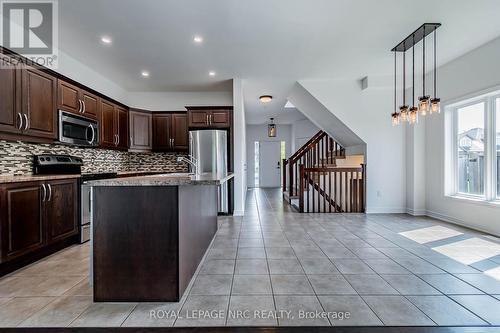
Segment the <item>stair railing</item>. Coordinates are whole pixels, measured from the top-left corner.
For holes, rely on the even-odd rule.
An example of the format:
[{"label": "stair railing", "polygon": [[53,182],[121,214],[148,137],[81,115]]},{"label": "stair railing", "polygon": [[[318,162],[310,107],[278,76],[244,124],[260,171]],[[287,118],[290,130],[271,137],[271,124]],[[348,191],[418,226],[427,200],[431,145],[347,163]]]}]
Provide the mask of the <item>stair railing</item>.
[{"label": "stair railing", "polygon": [[288,190],[288,194],[290,198],[299,195],[299,183],[300,175],[299,168],[301,164],[306,168],[323,167],[335,164],[336,157],[345,156],[345,149],[330,137],[323,131],[319,131],[295,153],[287,160],[283,160],[283,179],[282,184],[284,192]]},{"label": "stair railing", "polygon": [[366,165],[362,164],[359,168],[316,167],[309,168],[300,164],[299,199],[299,212],[317,213],[321,212],[336,213],[365,213],[366,167]]}]

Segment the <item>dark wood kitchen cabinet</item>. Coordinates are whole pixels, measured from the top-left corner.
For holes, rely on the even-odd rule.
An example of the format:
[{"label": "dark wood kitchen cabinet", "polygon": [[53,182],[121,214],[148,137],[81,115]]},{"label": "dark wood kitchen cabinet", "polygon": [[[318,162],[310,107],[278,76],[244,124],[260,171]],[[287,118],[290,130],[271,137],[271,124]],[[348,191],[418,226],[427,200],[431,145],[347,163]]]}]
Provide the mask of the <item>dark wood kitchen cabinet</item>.
[{"label": "dark wood kitchen cabinet", "polygon": [[231,115],[232,107],[191,107],[187,107],[188,121],[188,126],[191,128],[229,128],[231,125]]},{"label": "dark wood kitchen cabinet", "polygon": [[58,80],[57,99],[58,109],[89,118],[98,119],[98,114],[99,98],[93,94],[81,88],[62,80]]},{"label": "dark wood kitchen cabinet", "polygon": [[76,180],[71,179],[67,180],[59,180],[46,182],[50,193],[44,203],[44,220],[46,221],[47,231],[47,239],[48,243],[52,243],[61,239],[69,237],[78,234],[78,204],[77,200],[78,196],[77,190],[78,188]]},{"label": "dark wood kitchen cabinet", "polygon": [[152,116],[151,112],[137,111],[129,110],[129,141],[130,145],[129,150],[132,151],[152,151]]},{"label": "dark wood kitchen cabinet", "polygon": [[40,182],[31,182],[29,183],[21,183],[7,184],[2,187],[0,198],[1,206],[1,243],[1,261],[5,262],[39,249],[44,246],[46,241],[43,223],[42,190]]},{"label": "dark wood kitchen cabinet", "polygon": [[186,113],[153,113],[153,151],[188,151],[188,134],[187,117]]},{"label": "dark wood kitchen cabinet", "polygon": [[128,149],[128,110],[103,99],[100,99],[100,146],[103,147],[124,150]]},{"label": "dark wood kitchen cabinet", "polygon": [[57,79],[53,76],[35,68],[25,66],[22,70],[22,96],[23,130],[23,135],[42,138],[57,139],[57,116],[56,101],[57,87],[56,85]]},{"label": "dark wood kitchen cabinet", "polygon": [[0,275],[40,258],[76,241],[78,233],[78,184],[76,178],[67,179],[0,184],[0,236]]},{"label": "dark wood kitchen cabinet", "polygon": [[[17,134],[22,132],[21,126],[22,116],[20,108],[21,87],[20,84],[20,69],[12,64],[1,69],[0,70],[0,131],[4,132]],[[8,61],[11,59],[6,57],[1,60],[4,61]]]}]

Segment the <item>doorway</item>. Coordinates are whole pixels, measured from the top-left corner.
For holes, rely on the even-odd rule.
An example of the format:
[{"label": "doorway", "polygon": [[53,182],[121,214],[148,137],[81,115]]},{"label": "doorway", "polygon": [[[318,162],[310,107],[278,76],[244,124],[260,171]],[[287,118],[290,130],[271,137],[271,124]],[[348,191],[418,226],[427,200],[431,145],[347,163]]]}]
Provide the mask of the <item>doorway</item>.
[{"label": "doorway", "polygon": [[258,152],[259,187],[270,188],[276,188],[281,186],[281,169],[282,147],[284,142],[276,141],[260,141],[259,144],[258,151],[256,148],[256,154]]}]

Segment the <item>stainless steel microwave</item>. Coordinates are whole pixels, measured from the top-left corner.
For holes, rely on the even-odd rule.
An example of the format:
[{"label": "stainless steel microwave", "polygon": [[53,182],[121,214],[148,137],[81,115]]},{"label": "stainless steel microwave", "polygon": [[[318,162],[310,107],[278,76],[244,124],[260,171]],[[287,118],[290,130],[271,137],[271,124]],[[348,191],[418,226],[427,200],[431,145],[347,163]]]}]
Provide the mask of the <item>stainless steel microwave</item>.
[{"label": "stainless steel microwave", "polygon": [[59,142],[69,144],[80,146],[88,146],[86,147],[97,146],[99,143],[99,129],[97,121],[69,113],[59,110]]}]

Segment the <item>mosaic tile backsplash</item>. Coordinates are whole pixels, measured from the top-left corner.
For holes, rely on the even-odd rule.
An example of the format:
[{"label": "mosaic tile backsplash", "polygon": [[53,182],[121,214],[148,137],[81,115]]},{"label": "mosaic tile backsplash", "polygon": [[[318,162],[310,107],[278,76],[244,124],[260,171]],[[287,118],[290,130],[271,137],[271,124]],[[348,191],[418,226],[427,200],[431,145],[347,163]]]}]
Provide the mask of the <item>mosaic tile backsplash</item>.
[{"label": "mosaic tile backsplash", "polygon": [[82,148],[57,144],[35,144],[20,142],[9,142],[0,140],[0,175],[31,175],[33,171],[33,155],[44,154],[64,154],[81,157],[85,163],[81,172],[88,173],[113,172],[134,171],[187,172],[188,168],[185,163],[177,163],[176,156],[185,156],[185,154],[177,153],[135,153],[93,148]]}]

